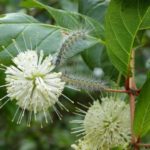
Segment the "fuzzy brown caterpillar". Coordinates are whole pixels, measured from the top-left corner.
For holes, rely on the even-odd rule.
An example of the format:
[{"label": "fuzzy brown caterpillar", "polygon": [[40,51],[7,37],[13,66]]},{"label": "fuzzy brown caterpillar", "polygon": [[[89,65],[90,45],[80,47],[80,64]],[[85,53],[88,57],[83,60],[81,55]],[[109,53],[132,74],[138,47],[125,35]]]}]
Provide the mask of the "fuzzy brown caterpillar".
[{"label": "fuzzy brown caterpillar", "polygon": [[88,32],[84,30],[79,30],[75,31],[69,34],[62,44],[60,49],[54,61],[53,60],[54,65],[60,65],[62,63],[65,56],[70,49],[71,49],[72,45],[73,45],[80,40],[85,39],[87,35]]},{"label": "fuzzy brown caterpillar", "polygon": [[80,89],[92,91],[98,91],[102,90],[101,91],[105,90],[105,88],[104,83],[94,80],[85,79],[81,78],[83,79],[79,78],[75,78],[75,77],[64,74],[62,74],[62,77],[61,77],[63,81],[69,85]]}]

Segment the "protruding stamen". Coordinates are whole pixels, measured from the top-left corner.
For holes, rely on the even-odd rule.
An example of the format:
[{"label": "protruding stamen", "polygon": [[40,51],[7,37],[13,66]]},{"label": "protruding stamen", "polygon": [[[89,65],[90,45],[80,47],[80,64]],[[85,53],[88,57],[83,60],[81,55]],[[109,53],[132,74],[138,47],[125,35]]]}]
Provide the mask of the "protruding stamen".
[{"label": "protruding stamen", "polygon": [[4,107],[10,100],[10,99],[6,100],[0,107],[0,109]]},{"label": "protruding stamen", "polygon": [[18,55],[21,51],[19,47],[18,46],[17,41],[16,43],[15,39],[12,39],[13,42],[16,49],[17,49],[18,53]]}]

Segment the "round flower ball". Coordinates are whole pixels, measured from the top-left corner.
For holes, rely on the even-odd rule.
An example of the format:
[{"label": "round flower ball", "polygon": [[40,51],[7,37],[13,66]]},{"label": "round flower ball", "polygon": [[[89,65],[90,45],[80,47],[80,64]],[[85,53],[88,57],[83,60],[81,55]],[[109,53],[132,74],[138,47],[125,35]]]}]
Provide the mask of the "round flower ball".
[{"label": "round flower ball", "polygon": [[[75,132],[80,134],[80,130],[84,135],[83,139],[88,143],[88,149],[93,150],[109,150],[115,147],[121,147],[125,149],[126,149],[130,142],[131,138],[130,117],[130,113],[129,104],[126,104],[125,102],[118,99],[114,99],[114,97],[104,97],[106,98],[102,98],[102,102],[96,101],[90,106],[88,110],[85,114],[84,120],[78,120],[74,122],[81,124],[82,128],[83,129],[80,128],[79,132],[77,131]],[[77,150],[80,148],[76,148]]]},{"label": "round flower ball", "polygon": [[36,114],[39,112],[43,112],[45,113],[50,107],[54,107],[55,103],[62,105],[59,101],[58,99],[60,95],[61,95],[64,88],[65,84],[66,83],[61,80],[61,73],[54,72],[53,69],[56,67],[51,63],[52,61],[52,56],[50,55],[46,57],[45,58],[42,50],[38,55],[37,51],[31,50],[26,50],[28,51],[21,52],[15,57],[13,59],[13,65],[7,67],[5,72],[6,74],[6,81],[8,97],[12,100],[16,100],[17,105],[25,111],[26,110],[33,112]]}]

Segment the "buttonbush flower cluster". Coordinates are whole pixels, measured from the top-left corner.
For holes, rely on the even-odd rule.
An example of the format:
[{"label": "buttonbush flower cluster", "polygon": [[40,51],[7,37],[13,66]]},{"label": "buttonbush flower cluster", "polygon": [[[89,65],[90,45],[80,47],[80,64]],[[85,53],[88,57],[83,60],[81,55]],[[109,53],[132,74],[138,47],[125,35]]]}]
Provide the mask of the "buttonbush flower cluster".
[{"label": "buttonbush flower cluster", "polygon": [[[123,101],[118,100],[114,100],[114,97],[104,97],[103,99],[102,97],[102,102],[96,101],[90,106],[88,110],[85,114],[85,116],[83,120],[75,120],[74,122],[79,124],[82,127],[78,130],[74,132],[80,133],[80,132],[84,134],[83,140],[79,141],[78,145],[73,145],[74,150],[78,150],[82,149],[79,147],[89,147],[86,149],[93,150],[109,150],[112,148],[121,146],[121,147],[125,148],[129,145],[131,137],[130,118],[130,112],[129,105],[127,104]],[[80,112],[83,113],[83,111]]]},{"label": "buttonbush flower cluster", "polygon": [[48,108],[53,107],[55,110],[55,103],[56,103],[61,106],[62,105],[58,99],[60,95],[61,95],[64,88],[65,84],[66,83],[61,80],[61,72],[57,73],[52,70],[56,67],[51,63],[52,59],[52,56],[50,55],[45,58],[42,50],[39,55],[36,51],[31,50],[27,50],[27,51],[19,53],[17,56],[13,58],[13,65],[7,67],[5,72],[6,74],[6,85],[8,95],[7,96],[12,100],[16,100],[16,104],[23,110],[19,122],[21,122],[23,115],[24,117],[25,110],[27,110],[34,113],[35,117],[38,112],[44,112],[45,117],[47,123],[47,118],[46,113],[48,109]]}]

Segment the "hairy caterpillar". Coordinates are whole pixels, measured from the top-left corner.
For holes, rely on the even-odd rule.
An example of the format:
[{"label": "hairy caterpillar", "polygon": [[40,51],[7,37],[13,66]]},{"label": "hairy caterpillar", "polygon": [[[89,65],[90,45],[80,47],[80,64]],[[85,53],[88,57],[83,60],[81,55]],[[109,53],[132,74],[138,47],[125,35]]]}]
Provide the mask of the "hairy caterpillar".
[{"label": "hairy caterpillar", "polygon": [[64,74],[62,74],[62,77],[61,77],[63,81],[64,81],[69,85],[82,89],[84,89],[92,91],[96,91],[105,90],[105,88],[104,83],[100,82],[97,81],[92,79],[92,80],[85,79],[81,78],[75,78],[75,77]]},{"label": "hairy caterpillar", "polygon": [[86,38],[88,32],[84,30],[78,30],[76,31],[75,31],[69,34],[62,44],[60,49],[54,61],[53,60],[54,65],[60,65],[63,61],[64,57],[68,52],[71,48],[72,46],[73,45],[78,41]]}]

